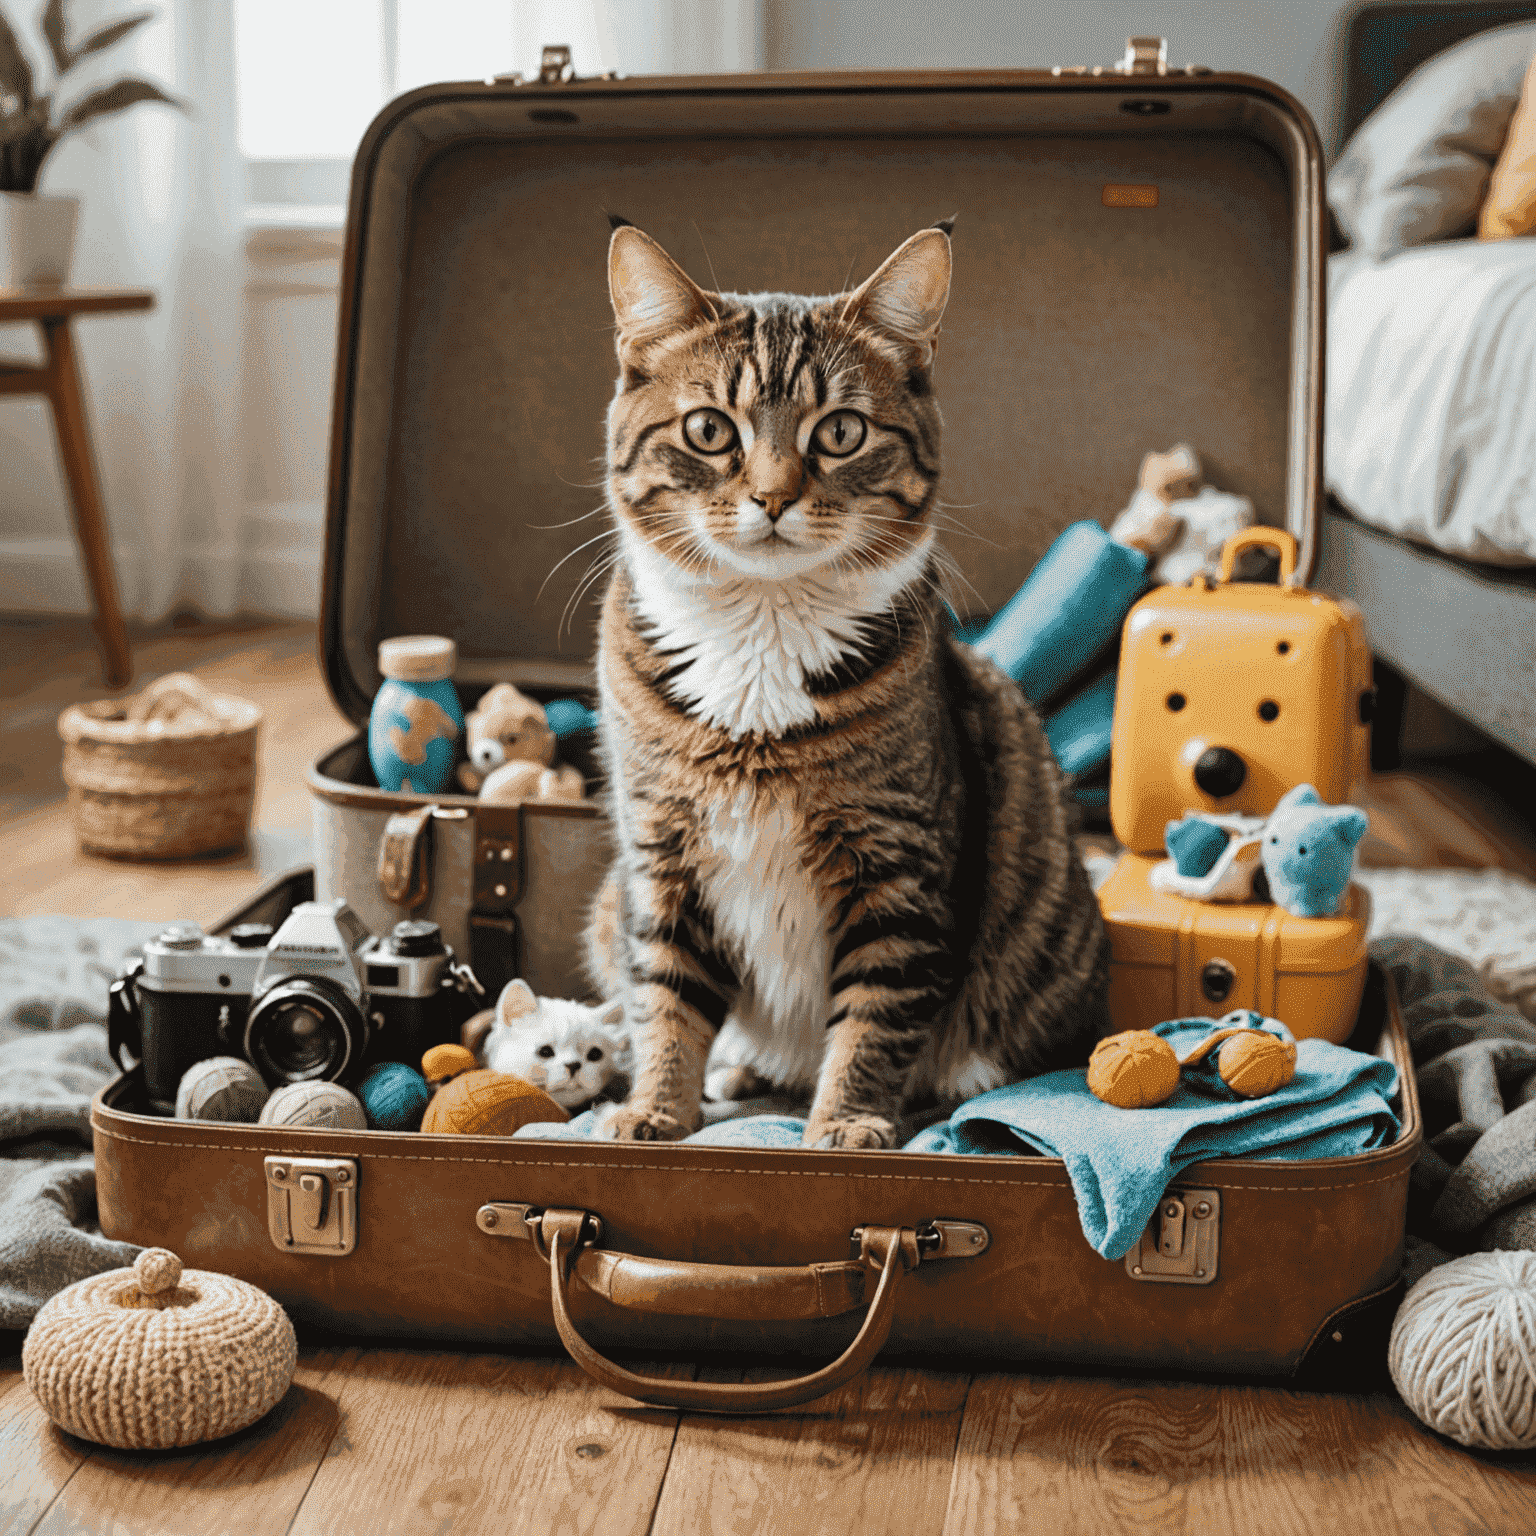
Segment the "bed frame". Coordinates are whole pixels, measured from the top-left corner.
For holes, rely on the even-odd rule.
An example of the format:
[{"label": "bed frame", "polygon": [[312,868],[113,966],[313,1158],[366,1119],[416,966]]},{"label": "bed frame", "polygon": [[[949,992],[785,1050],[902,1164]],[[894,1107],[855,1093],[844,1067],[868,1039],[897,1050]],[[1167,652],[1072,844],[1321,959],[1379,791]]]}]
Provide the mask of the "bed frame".
[{"label": "bed frame", "polygon": [[[1319,562],[1312,582],[1320,589],[1350,598],[1362,608],[1375,653],[1424,690],[1527,761],[1536,765],[1536,570],[1508,570],[1462,560],[1360,523],[1330,499],[1321,532]],[[1536,2],[1412,3],[1392,0],[1359,6],[1345,22],[1344,94],[1340,116],[1339,146],[1396,85],[1423,62],[1457,42],[1489,28],[1536,19]]]}]

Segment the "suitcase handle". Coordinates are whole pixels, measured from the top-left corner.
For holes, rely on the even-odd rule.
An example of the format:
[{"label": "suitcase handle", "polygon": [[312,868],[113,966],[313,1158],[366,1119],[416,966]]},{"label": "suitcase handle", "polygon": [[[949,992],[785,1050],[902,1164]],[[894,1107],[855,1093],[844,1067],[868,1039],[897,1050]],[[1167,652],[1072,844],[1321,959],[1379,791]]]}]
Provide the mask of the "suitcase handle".
[{"label": "suitcase handle", "polygon": [[1254,526],[1235,534],[1224,542],[1220,558],[1220,581],[1225,584],[1231,582],[1237,556],[1244,550],[1251,547],[1272,547],[1278,551],[1280,559],[1280,585],[1285,586],[1297,586],[1298,545],[1294,537],[1286,530],[1263,526]]},{"label": "suitcase handle", "polygon": [[[847,1263],[782,1267],[717,1266],[647,1259],[591,1249],[592,1218],[584,1211],[549,1209],[538,1218],[533,1237],[550,1261],[552,1307],[558,1333],[572,1357],[598,1384],[642,1402],[665,1407],[733,1413],[763,1412],[800,1405],[833,1391],[867,1369],[885,1343],[894,1320],[897,1281],[923,1257],[917,1232],[913,1228],[861,1227],[861,1259]],[[765,1319],[829,1316],[852,1309],[862,1302],[865,1274],[877,1268],[879,1279],[865,1319],[852,1343],[834,1362],[806,1376],[773,1383],[718,1383],[666,1380],[634,1374],[598,1352],[577,1330],[565,1298],[573,1273],[615,1304],[663,1314]]]}]

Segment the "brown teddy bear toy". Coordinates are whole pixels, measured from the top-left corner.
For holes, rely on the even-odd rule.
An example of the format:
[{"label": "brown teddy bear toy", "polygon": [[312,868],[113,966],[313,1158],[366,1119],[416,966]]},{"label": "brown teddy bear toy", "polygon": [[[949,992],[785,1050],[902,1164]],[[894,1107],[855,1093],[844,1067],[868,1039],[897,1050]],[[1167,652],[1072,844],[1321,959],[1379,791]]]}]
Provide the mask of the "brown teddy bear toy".
[{"label": "brown teddy bear toy", "polygon": [[585,786],[581,773],[570,765],[553,766],[557,742],[541,704],[527,697],[511,684],[503,683],[491,687],[465,719],[468,761],[459,766],[457,778],[466,791],[488,800],[506,804],[525,799],[583,799]]},{"label": "brown teddy bear toy", "polygon": [[509,763],[527,762],[541,771],[551,765],[556,755],[556,741],[542,706],[506,682],[491,687],[466,718],[466,743],[469,760],[458,767],[459,782],[470,794],[478,794],[491,773]]}]

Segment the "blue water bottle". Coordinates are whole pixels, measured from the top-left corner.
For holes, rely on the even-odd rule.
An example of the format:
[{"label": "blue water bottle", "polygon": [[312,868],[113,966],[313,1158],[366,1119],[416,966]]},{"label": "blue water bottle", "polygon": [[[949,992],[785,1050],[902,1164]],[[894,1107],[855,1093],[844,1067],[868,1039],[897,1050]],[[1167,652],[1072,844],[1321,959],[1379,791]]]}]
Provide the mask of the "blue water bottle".
[{"label": "blue water bottle", "polygon": [[369,755],[378,787],[393,792],[436,794],[448,784],[455,760],[455,745],[464,728],[464,716],[451,679],[457,662],[455,641],[439,636],[403,636],[380,642],[377,662],[385,681],[374,698],[369,721]]}]

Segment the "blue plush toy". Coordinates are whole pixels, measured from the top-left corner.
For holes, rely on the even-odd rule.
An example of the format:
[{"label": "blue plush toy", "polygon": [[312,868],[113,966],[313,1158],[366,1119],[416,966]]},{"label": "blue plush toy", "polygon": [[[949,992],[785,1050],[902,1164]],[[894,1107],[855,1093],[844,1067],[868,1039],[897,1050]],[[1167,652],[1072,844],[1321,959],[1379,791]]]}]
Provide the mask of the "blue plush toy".
[{"label": "blue plush toy", "polygon": [[1355,806],[1327,806],[1311,784],[1302,784],[1284,794],[1264,826],[1261,857],[1273,901],[1298,917],[1334,916],[1350,878],[1355,850],[1368,828],[1368,816]]},{"label": "blue plush toy", "polygon": [[544,707],[547,721],[557,740],[582,732],[596,729],[598,722],[598,713],[577,700],[569,698],[560,698],[547,702]]},{"label": "blue plush toy", "polygon": [[1298,917],[1334,917],[1350,879],[1355,849],[1368,827],[1368,817],[1354,806],[1327,806],[1310,783],[1287,791],[1267,818],[1187,812],[1181,820],[1167,822],[1164,839],[1170,857],[1153,866],[1149,879],[1153,889],[1202,901],[1245,902],[1252,900],[1255,875],[1262,866],[1275,904]]},{"label": "blue plush toy", "polygon": [[1186,815],[1182,820],[1167,822],[1165,830],[1165,842],[1168,853],[1174,861],[1179,875],[1192,878],[1202,877],[1209,873],[1228,844],[1229,834],[1225,829],[1199,815]]}]

